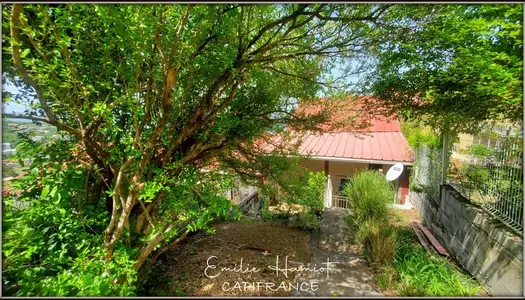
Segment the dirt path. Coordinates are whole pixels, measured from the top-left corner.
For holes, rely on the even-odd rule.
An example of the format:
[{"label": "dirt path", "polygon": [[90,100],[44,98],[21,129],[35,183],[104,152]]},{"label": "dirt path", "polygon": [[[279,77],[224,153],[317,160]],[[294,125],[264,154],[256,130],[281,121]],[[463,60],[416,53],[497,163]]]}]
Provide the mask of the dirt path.
[{"label": "dirt path", "polygon": [[372,271],[367,265],[365,260],[359,257],[358,248],[351,243],[349,239],[348,229],[344,217],[347,211],[343,209],[331,208],[324,211],[319,233],[312,236],[311,244],[312,250],[312,257],[310,262],[307,267],[310,269],[315,267],[319,268],[327,266],[327,262],[337,262],[336,264],[330,263],[328,273],[324,272],[310,272],[299,273],[297,279],[299,283],[305,282],[311,285],[313,281],[318,283],[319,288],[315,291],[297,291],[294,296],[385,296],[379,292],[379,288],[375,284],[375,280]]}]

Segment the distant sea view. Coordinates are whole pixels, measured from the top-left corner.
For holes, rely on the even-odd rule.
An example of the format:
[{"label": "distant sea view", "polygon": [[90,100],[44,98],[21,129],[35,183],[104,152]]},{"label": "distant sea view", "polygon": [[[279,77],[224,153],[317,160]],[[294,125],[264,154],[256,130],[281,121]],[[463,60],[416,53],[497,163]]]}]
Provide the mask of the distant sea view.
[{"label": "distant sea view", "polygon": [[32,120],[25,119],[11,118],[6,118],[6,121],[16,123],[32,123]]}]

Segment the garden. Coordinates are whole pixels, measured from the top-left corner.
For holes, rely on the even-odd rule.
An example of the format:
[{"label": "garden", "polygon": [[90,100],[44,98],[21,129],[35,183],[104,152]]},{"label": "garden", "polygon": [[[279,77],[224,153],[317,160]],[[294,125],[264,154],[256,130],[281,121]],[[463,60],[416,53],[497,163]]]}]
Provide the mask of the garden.
[{"label": "garden", "polygon": [[[297,284],[295,274],[285,278],[278,276],[269,267],[285,260],[288,265],[295,267],[306,266],[311,260],[311,233],[319,229],[320,222],[316,213],[322,211],[325,175],[322,171],[317,173],[302,171],[297,167],[296,173],[302,176],[287,175],[280,177],[276,181],[259,187],[263,203],[259,214],[255,216],[242,216],[239,220],[223,219],[212,225],[210,233],[200,232],[188,237],[182,242],[165,253],[151,270],[139,290],[139,295],[152,296],[292,296],[293,286]],[[228,268],[225,272],[214,271],[218,276],[208,276],[207,269],[210,265],[210,256],[215,267]],[[266,285],[271,284],[272,288],[259,289],[252,286],[258,283]],[[255,272],[249,271],[256,267]],[[279,289],[280,284],[286,285]]]},{"label": "garden", "polygon": [[476,296],[482,290],[481,286],[461,269],[456,266],[454,262],[424,248],[421,244],[412,230],[411,223],[416,220],[415,213],[411,211],[405,211],[387,207],[393,196],[392,188],[382,174],[375,171],[364,171],[354,176],[348,185],[343,189],[343,195],[349,198],[352,212],[347,219],[351,231],[354,238],[362,247],[363,254],[369,263],[375,270],[377,283],[384,294],[394,296]]},{"label": "garden", "polygon": [[[3,141],[16,143],[16,154],[2,159],[3,175],[11,178],[2,185],[2,296],[42,297],[168,295],[208,295],[220,293],[196,266],[215,246],[223,258],[231,247],[252,266],[265,263],[273,254],[294,253],[294,263],[308,264],[307,241],[320,227],[325,175],[298,170],[298,142],[288,132],[319,132],[333,116],[346,109],[339,102],[352,96],[373,95],[389,115],[394,114],[403,120],[422,119],[437,136],[472,130],[486,119],[522,120],[523,53],[522,34],[523,6],[515,4],[498,5],[306,4],[144,4],[13,4],[2,5],[2,94],[3,108]],[[396,215],[385,206],[392,190],[374,174],[369,172],[359,173],[345,191],[353,206],[348,225],[371,265],[380,273],[378,284],[397,295],[475,295],[478,288],[443,259],[422,250],[406,228],[396,225]],[[242,218],[237,206],[225,196],[238,179],[261,188],[260,221],[252,223]],[[334,125],[332,130],[359,129],[364,125],[351,118]],[[310,115],[297,107],[322,106]],[[268,280],[263,273],[257,273],[252,280]],[[273,136],[283,136],[277,143]]]},{"label": "garden", "polygon": [[[265,283],[272,283],[277,288],[283,281],[287,284],[295,283],[295,277],[285,278],[277,277],[274,272],[267,267],[275,264],[277,255],[283,260],[288,255],[288,263],[293,266],[304,265],[310,261],[311,252],[310,245],[310,233],[296,228],[287,227],[279,223],[257,219],[244,218],[239,221],[214,224],[215,234],[209,234],[202,232],[190,237],[181,244],[166,252],[156,265],[151,270],[151,275],[144,282],[137,295],[144,296],[291,296],[290,289],[264,289],[257,290],[253,287],[244,285],[260,282]],[[231,271],[205,270],[210,265],[220,267],[228,267]],[[245,271],[256,267],[259,272],[249,272]],[[234,286],[238,283],[239,287]]]}]

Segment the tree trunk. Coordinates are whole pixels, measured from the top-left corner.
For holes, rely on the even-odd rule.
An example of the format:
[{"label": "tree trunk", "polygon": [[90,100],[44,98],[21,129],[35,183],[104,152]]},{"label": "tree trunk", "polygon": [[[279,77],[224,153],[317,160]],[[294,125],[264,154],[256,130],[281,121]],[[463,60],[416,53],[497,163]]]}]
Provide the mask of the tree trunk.
[{"label": "tree trunk", "polygon": [[[108,261],[112,259],[114,248],[116,244],[120,238],[125,227],[128,222],[131,211],[134,205],[138,199],[138,191],[136,187],[132,187],[130,191],[127,196],[117,224],[115,228],[111,228],[111,225],[106,229],[105,234],[104,243],[105,259]],[[113,203],[113,205],[117,205],[117,203]],[[123,195],[119,196],[122,197]]]}]

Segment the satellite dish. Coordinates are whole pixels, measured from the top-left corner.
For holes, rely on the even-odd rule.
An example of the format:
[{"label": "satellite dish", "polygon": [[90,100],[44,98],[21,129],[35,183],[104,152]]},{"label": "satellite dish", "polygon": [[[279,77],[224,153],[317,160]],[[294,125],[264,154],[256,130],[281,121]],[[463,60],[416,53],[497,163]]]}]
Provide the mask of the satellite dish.
[{"label": "satellite dish", "polygon": [[387,181],[393,181],[397,179],[402,173],[404,168],[402,164],[398,163],[397,163],[390,168],[387,173],[386,176]]}]

